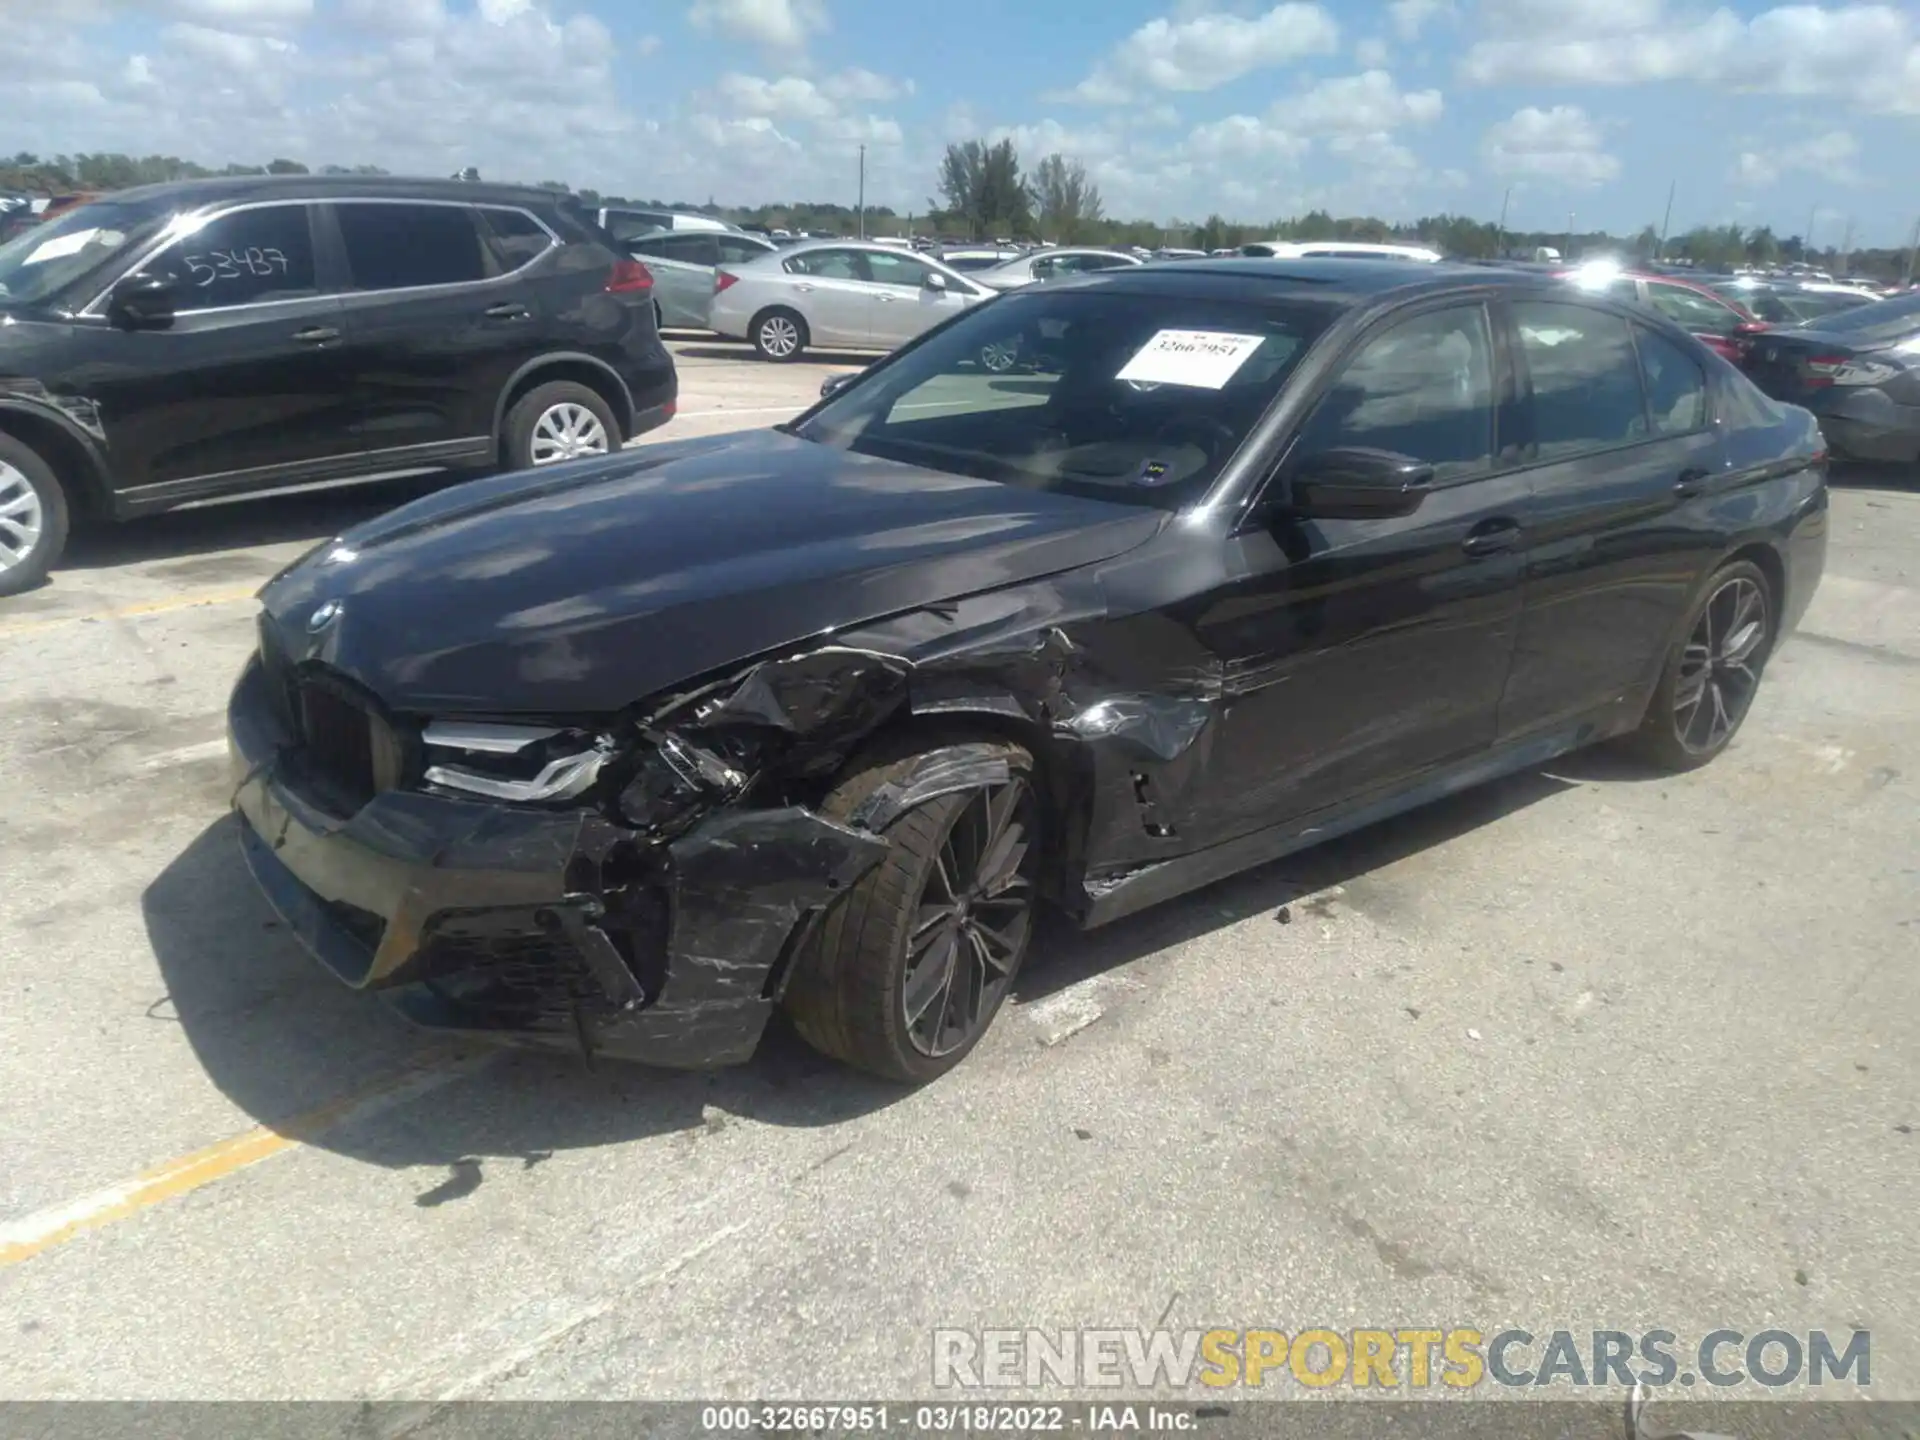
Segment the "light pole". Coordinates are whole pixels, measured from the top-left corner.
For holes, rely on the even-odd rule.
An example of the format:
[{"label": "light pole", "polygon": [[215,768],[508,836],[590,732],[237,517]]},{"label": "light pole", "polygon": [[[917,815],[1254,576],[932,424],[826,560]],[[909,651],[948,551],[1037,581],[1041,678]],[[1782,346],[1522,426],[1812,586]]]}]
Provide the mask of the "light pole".
[{"label": "light pole", "polygon": [[858,238],[865,240],[864,192],[866,144],[859,145],[858,217]]},{"label": "light pole", "polygon": [[1654,258],[1656,262],[1664,259],[1664,247],[1668,236],[1672,209],[1678,180],[1670,182],[1670,190]]},{"label": "light pole", "polygon": [[1504,192],[1499,221],[1497,226],[1496,247],[1497,253],[1495,258],[1504,258],[1505,248],[1504,237],[1512,186],[1509,185]]}]

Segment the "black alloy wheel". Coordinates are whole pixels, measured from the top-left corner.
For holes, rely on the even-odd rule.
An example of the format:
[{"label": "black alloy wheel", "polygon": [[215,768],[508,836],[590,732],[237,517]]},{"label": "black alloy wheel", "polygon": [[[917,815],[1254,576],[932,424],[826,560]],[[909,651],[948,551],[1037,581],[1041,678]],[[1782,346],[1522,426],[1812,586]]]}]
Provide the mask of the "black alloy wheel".
[{"label": "black alloy wheel", "polygon": [[1673,721],[1678,742],[1692,754],[1713,754],[1725,746],[1746,715],[1759,685],[1759,663],[1770,635],[1767,597],[1761,583],[1744,575],[1732,575],[1714,589],[1683,649],[1674,694]]},{"label": "black alloy wheel", "polygon": [[1777,637],[1776,601],[1770,579],[1754,564],[1741,559],[1715,573],[1689,622],[1685,636],[1674,645],[1641,725],[1626,741],[1642,758],[1668,771],[1688,771],[1710,762],[1729,745],[1749,713]]},{"label": "black alloy wheel", "polygon": [[953,820],[927,874],[907,944],[901,1002],[908,1037],[921,1054],[936,1060],[975,1043],[1002,1002],[1027,945],[1032,921],[1035,797],[1025,777],[1016,774],[1005,783],[969,792]]},{"label": "black alloy wheel", "polygon": [[932,796],[877,825],[890,844],[886,856],[829,906],[796,963],[782,1002],[796,1029],[816,1050],[870,1073],[910,1084],[930,1082],[960,1063],[984,1035],[1012,990],[1028,949],[1037,905],[1045,819],[1030,752],[1008,741],[968,738],[960,745],[905,738],[855,764],[819,807],[825,817],[858,825],[876,796],[905,791],[961,754],[1002,773],[974,787]]}]

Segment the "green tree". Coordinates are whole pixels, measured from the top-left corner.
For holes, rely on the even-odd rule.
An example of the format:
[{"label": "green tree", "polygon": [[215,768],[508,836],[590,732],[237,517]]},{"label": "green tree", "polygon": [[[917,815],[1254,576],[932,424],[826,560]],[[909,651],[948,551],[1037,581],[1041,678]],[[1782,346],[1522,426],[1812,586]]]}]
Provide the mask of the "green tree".
[{"label": "green tree", "polygon": [[1036,169],[1032,189],[1042,237],[1058,244],[1071,244],[1091,239],[1103,216],[1103,202],[1099,189],[1089,178],[1083,164],[1054,153],[1044,158]]},{"label": "green tree", "polygon": [[306,175],[310,173],[308,167],[300,162],[284,159],[273,159],[267,166],[267,173],[271,175]]}]

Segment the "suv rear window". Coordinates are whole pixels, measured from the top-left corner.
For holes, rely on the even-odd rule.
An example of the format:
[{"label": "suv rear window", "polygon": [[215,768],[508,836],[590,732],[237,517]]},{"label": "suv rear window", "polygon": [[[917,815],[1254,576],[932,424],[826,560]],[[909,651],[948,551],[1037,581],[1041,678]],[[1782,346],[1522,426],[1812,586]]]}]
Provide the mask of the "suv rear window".
[{"label": "suv rear window", "polygon": [[490,271],[472,211],[465,206],[406,203],[342,202],[333,207],[342,235],[354,288],[361,291],[391,290],[471,282],[486,278]]},{"label": "suv rear window", "polygon": [[553,243],[552,237],[535,219],[524,211],[503,208],[485,207],[480,211],[493,251],[502,271],[507,272],[517,270],[543,254]]}]

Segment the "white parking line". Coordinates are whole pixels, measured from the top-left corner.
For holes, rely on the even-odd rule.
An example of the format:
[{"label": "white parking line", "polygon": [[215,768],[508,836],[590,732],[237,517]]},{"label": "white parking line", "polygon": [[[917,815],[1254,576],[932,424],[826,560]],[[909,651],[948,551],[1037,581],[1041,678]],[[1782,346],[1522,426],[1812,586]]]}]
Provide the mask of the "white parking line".
[{"label": "white parking line", "polygon": [[154,773],[179,766],[222,757],[227,754],[227,742],[224,737],[155,754],[144,758],[134,767],[138,773]]}]

